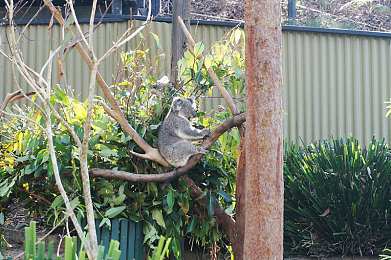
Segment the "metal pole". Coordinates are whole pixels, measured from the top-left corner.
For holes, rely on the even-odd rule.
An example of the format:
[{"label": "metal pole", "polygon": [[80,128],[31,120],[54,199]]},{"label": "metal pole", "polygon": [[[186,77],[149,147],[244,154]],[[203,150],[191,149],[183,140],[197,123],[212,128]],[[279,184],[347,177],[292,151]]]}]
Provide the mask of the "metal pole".
[{"label": "metal pole", "polygon": [[297,24],[296,23],[296,0],[288,0],[288,20],[289,18],[288,24],[293,25]]}]

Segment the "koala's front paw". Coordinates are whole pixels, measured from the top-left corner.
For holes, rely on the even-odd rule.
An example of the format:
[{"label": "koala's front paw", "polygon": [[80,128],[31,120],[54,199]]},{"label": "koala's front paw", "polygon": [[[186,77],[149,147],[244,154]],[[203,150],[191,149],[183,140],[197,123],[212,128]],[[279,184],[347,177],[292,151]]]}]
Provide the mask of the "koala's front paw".
[{"label": "koala's front paw", "polygon": [[204,136],[203,139],[204,137],[204,139],[208,137],[211,131],[209,130],[211,129],[206,128],[205,129],[204,128],[202,132]]},{"label": "koala's front paw", "polygon": [[207,154],[210,150],[211,149],[200,147],[199,152],[202,154]]}]

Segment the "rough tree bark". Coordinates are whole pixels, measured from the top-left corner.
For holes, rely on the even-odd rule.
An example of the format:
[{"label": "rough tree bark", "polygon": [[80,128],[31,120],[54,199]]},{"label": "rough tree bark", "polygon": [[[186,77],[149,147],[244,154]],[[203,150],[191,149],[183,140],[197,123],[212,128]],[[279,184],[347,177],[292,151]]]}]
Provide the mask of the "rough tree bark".
[{"label": "rough tree bark", "polygon": [[243,259],[283,259],[283,177],[282,172],[283,168],[282,151],[283,144],[282,127],[282,73],[281,50],[282,41],[280,0],[245,0],[246,66],[246,106],[247,110],[246,123],[246,160],[244,182],[244,224]]}]

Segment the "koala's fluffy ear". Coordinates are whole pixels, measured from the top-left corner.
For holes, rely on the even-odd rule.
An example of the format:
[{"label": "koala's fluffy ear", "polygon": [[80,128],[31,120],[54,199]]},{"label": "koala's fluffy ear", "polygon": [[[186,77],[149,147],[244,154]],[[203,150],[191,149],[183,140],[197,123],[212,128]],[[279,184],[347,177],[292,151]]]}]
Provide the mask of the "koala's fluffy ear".
[{"label": "koala's fluffy ear", "polygon": [[177,111],[181,110],[182,106],[183,106],[184,100],[183,100],[180,98],[176,98],[173,100],[172,107],[172,111],[176,112]]}]

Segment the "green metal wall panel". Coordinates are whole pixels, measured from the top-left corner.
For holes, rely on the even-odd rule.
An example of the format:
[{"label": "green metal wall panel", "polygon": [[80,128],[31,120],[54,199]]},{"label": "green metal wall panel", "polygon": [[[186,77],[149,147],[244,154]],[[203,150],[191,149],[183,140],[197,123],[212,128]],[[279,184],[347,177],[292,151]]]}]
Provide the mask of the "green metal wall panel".
[{"label": "green metal wall panel", "polygon": [[[283,30],[283,66],[284,88],[283,104],[284,108],[284,134],[290,140],[296,140],[300,137],[306,142],[327,138],[333,135],[337,137],[352,134],[359,139],[362,144],[368,144],[374,133],[378,138],[383,137],[390,141],[390,119],[385,118],[386,110],[384,102],[391,97],[390,85],[391,77],[391,48],[389,39],[370,36],[362,36]],[[48,25],[35,25],[28,28],[22,40],[22,47],[27,63],[33,68],[39,70],[49,55],[49,50],[60,44],[62,33],[59,26],[54,25],[48,39]],[[66,75],[62,81],[75,88],[75,95],[86,99],[89,79],[88,69],[75,50],[71,50],[67,55],[68,61],[64,69]],[[120,22],[116,23],[102,23],[98,28],[93,41],[98,56],[102,55],[119,35],[128,28],[130,22]],[[160,76],[168,74],[169,70],[171,37],[171,23],[152,22],[151,31],[159,36],[165,55],[156,72]],[[207,47],[221,38],[233,28],[209,25],[192,25],[192,32],[197,42],[203,40]],[[0,56],[0,100],[3,100],[6,94],[17,89],[12,77],[12,68],[4,57]],[[98,69],[109,85],[115,83],[116,65],[118,60],[114,54]],[[210,110],[225,102],[220,98],[216,98],[218,93],[214,92],[215,98],[205,98],[202,106],[202,110]],[[148,54],[151,58],[157,54],[153,37],[149,37],[147,44],[152,47]],[[135,48],[139,40],[135,39],[128,43],[124,50]],[[3,50],[9,50],[2,30]],[[139,26],[142,21],[132,21],[133,28]],[[25,83],[17,76],[18,83],[25,89]],[[57,73],[54,69],[53,80],[57,79]],[[87,31],[87,25],[82,24],[83,31]]]}]

